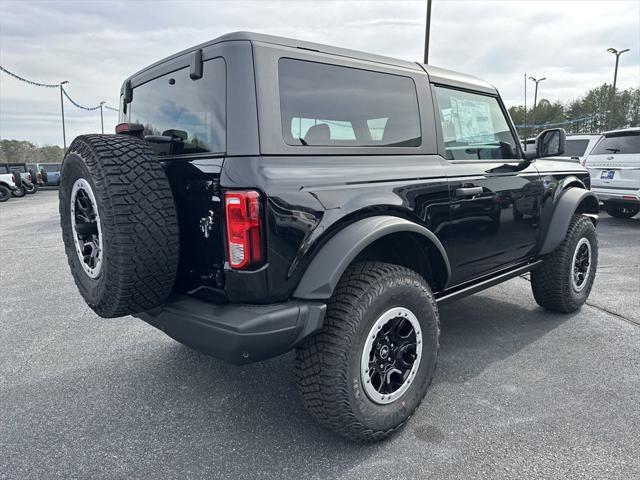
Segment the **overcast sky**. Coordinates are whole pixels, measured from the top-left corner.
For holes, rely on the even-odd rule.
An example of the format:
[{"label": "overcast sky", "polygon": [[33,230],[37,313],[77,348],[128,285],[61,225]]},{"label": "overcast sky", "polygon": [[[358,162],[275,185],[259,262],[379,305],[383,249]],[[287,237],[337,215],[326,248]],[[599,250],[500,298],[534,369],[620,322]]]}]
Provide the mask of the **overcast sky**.
[{"label": "overcast sky", "polygon": [[[0,65],[20,75],[39,82],[52,83],[69,80],[68,92],[77,101],[86,105],[97,105],[100,99],[117,108],[119,89],[123,79],[143,67],[170,54],[232,31],[245,30],[292,37],[417,61],[422,60],[426,2],[370,1],[343,2],[311,1],[272,2],[162,1],[78,1],[74,2],[1,0],[0,5]],[[602,1],[507,1],[433,0],[430,63],[481,77],[498,87],[507,105],[523,104],[523,73],[548,78],[540,87],[539,97],[565,101],[575,98],[588,89],[612,80],[615,57],[605,51],[609,47],[632,50],[622,55],[617,86],[622,89],[640,85],[640,0]],[[0,72],[0,137],[29,140],[39,144],[62,144],[58,90],[34,87],[20,82]],[[83,112],[66,103],[67,143],[77,134],[100,131],[100,112]],[[105,110],[105,129],[112,133],[117,114]]]}]

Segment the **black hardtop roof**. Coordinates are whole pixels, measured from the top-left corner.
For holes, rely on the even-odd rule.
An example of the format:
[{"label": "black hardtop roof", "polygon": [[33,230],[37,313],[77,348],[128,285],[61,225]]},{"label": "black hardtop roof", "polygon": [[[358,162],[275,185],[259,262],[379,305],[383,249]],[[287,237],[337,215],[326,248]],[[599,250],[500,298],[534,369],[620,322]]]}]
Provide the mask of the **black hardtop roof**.
[{"label": "black hardtop roof", "polygon": [[431,81],[435,83],[451,84],[462,87],[481,90],[492,93],[497,93],[495,87],[473,76],[433,66],[355,50],[271,35],[242,31],[226,34],[209,41],[184,50],[163,59],[148,66],[132,75],[130,79],[148,70],[175,58],[222,42],[235,41],[248,41],[254,43],[264,43],[286,47],[304,49],[344,57],[367,61],[412,70],[419,72],[426,71]]}]

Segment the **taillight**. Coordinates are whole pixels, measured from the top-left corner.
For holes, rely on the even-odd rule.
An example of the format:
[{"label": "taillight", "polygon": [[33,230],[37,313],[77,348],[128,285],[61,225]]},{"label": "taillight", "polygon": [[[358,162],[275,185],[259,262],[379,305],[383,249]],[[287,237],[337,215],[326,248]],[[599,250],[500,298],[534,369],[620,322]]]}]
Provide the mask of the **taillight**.
[{"label": "taillight", "polygon": [[240,269],[255,266],[263,261],[262,240],[260,212],[260,194],[255,191],[231,191],[224,194],[227,232],[228,260],[230,266],[235,269]]},{"label": "taillight", "polygon": [[11,179],[12,177],[12,181],[15,185],[16,183],[16,181],[15,174],[12,174]]},{"label": "taillight", "polygon": [[586,167],[586,157],[584,157],[579,160],[580,165],[584,167],[585,165]]},{"label": "taillight", "polygon": [[32,182],[32,177],[30,173],[28,173],[27,177],[29,182]]}]

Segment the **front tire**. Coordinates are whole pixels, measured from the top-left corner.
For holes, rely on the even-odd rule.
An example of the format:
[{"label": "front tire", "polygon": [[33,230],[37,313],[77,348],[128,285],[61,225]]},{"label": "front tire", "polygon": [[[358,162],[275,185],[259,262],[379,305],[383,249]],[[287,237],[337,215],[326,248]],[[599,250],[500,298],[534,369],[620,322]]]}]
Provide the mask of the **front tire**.
[{"label": "front tire", "polygon": [[376,441],[384,439],[401,428],[419,406],[433,378],[439,346],[440,325],[436,303],[428,284],[416,272],[400,266],[377,262],[365,262],[351,265],[342,277],[329,303],[324,324],[320,333],[306,340],[296,351],[296,382],[304,404],[309,413],[324,426],[350,439],[360,441]]},{"label": "front tire", "polygon": [[581,215],[575,215],[570,224],[564,240],[553,252],[545,257],[541,266],[531,272],[531,284],[534,297],[537,303],[544,308],[551,311],[563,313],[569,313],[577,310],[586,302],[594,282],[597,267],[598,255],[598,241],[594,225],[589,218]]},{"label": "front tire", "polygon": [[605,202],[604,205],[606,211],[611,217],[624,219],[628,219],[634,217],[640,210],[640,205],[629,204],[610,202]]},{"label": "front tire", "polygon": [[0,203],[8,201],[11,195],[11,190],[7,187],[3,185],[0,185]]}]

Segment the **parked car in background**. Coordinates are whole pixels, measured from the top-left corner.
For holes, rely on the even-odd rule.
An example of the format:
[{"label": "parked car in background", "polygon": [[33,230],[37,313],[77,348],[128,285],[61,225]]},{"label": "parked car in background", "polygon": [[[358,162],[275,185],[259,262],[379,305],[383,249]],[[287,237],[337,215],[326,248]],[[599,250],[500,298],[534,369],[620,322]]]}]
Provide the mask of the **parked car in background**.
[{"label": "parked car in background", "polygon": [[11,173],[7,164],[0,164],[0,202],[6,202],[11,196],[12,192],[16,190],[15,178],[14,174]]},{"label": "parked car in background", "polygon": [[60,177],[61,163],[39,163],[37,165],[39,170],[43,171],[43,178],[45,182],[45,185],[52,186],[59,186],[60,182]]},{"label": "parked car in background", "polygon": [[[569,135],[566,137],[565,150],[563,156],[554,157],[554,160],[565,161],[575,163],[579,163],[584,166],[587,155],[589,154],[602,136],[601,134],[577,134],[575,135]],[[536,138],[529,138],[522,142],[521,143],[523,150],[529,150],[535,148],[535,144]]]},{"label": "parked car in background", "polygon": [[21,185],[18,186],[24,190],[26,194],[33,194],[37,192],[38,188],[37,182],[32,174],[25,163],[9,163],[9,168],[15,172],[19,172],[21,179]]},{"label": "parked car in background", "polygon": [[37,185],[42,187],[45,183],[42,172],[35,163],[27,163],[26,165],[28,170],[32,177],[32,181]]},{"label": "parked car in background", "polygon": [[560,160],[575,162],[577,161],[584,166],[587,157],[601,138],[603,138],[601,134],[595,133],[597,134],[584,134],[568,135],[566,139],[564,155],[556,158]]},{"label": "parked car in background", "polygon": [[15,185],[16,188],[11,191],[11,195],[15,197],[24,197],[26,194],[27,188],[23,185],[22,170],[20,167],[15,164],[11,164],[5,163],[6,164],[1,164],[3,167],[2,171],[6,171],[14,177]]},{"label": "parked car in background", "polygon": [[640,211],[640,127],[631,128],[604,132],[603,136],[586,160],[585,164],[590,173],[592,189],[603,204],[608,214],[617,218],[631,218]]}]

